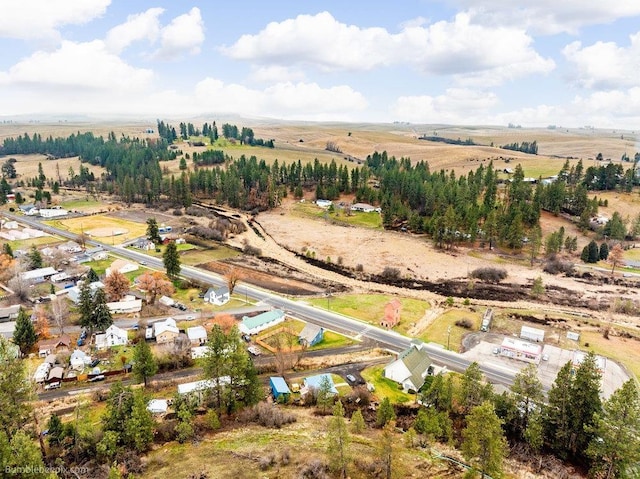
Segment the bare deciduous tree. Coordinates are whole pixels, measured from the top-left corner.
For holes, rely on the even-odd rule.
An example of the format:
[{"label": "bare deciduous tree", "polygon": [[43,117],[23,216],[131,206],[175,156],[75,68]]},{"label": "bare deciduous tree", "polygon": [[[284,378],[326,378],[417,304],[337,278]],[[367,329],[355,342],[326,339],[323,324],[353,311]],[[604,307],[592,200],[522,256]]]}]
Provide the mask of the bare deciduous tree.
[{"label": "bare deciduous tree", "polygon": [[237,270],[233,267],[229,269],[225,275],[225,277],[229,291],[230,296],[233,292],[236,286],[239,279],[239,275]]},{"label": "bare deciduous tree", "polygon": [[69,315],[69,308],[67,300],[61,297],[57,297],[52,300],[51,305],[51,318],[56,327],[60,330],[60,334],[64,334],[64,328],[66,324],[67,319]]},{"label": "bare deciduous tree", "polygon": [[111,301],[118,301],[129,291],[130,283],[128,278],[123,274],[118,271],[112,271],[110,275],[104,280],[105,287],[104,288],[108,298]]},{"label": "bare deciduous tree", "polygon": [[156,271],[152,273],[146,272],[138,278],[138,285],[139,289],[147,293],[147,302],[150,304],[154,304],[158,296],[166,295],[169,296],[175,291],[173,285],[164,274]]}]

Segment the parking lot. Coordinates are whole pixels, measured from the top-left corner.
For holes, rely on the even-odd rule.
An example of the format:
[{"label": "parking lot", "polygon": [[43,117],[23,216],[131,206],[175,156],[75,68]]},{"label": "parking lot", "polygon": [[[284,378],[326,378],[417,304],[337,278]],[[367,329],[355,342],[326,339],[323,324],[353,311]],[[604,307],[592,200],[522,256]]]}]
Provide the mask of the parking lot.
[{"label": "parking lot", "polygon": [[[574,350],[563,349],[549,344],[545,344],[542,351],[542,356],[548,356],[548,360],[538,362],[538,376],[542,383],[545,390],[549,390],[562,366],[573,359]],[[499,355],[494,353],[495,348],[500,346],[501,343],[481,341],[475,346],[461,355],[480,364],[492,363],[515,372],[525,367],[529,363]],[[606,358],[601,387],[601,395],[607,399],[614,391],[622,386],[630,377],[623,368],[613,360]]]}]

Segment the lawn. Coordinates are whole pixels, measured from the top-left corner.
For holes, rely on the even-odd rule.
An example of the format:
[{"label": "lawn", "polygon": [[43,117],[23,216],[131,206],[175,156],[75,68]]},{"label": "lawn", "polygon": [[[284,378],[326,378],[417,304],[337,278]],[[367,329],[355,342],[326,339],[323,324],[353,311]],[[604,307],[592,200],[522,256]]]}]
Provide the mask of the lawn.
[{"label": "lawn", "polygon": [[[419,336],[424,342],[435,342],[447,346],[452,350],[458,351],[462,343],[462,339],[465,334],[479,330],[482,315],[484,311],[478,312],[472,312],[465,310],[452,309],[447,311],[430,324]],[[469,329],[458,326],[454,323],[466,319],[470,320],[473,326]],[[449,335],[449,327],[451,329]]]},{"label": "lawn", "polygon": [[68,210],[79,210],[81,211],[87,209],[91,210],[101,206],[105,203],[95,200],[71,200],[69,201],[65,201],[61,203],[61,206]]},{"label": "lawn", "polygon": [[96,260],[84,263],[83,264],[91,268],[100,276],[105,274],[106,270],[111,264],[115,260],[111,257],[106,258],[108,259],[102,260]]},{"label": "lawn", "polygon": [[17,251],[23,249],[28,249],[33,245],[37,246],[52,245],[57,243],[61,243],[61,241],[58,237],[50,236],[43,236],[43,237],[24,239],[25,240],[1,241],[8,243],[11,247],[13,251]]},{"label": "lawn", "polygon": [[383,377],[383,372],[384,366],[380,365],[368,367],[361,372],[362,377],[369,383],[373,384],[375,388],[373,394],[377,397],[380,402],[384,397],[388,397],[391,403],[407,403],[415,400],[415,396],[402,391],[399,384],[387,378]]},{"label": "lawn", "polygon": [[[602,356],[610,358],[624,365],[636,378],[640,378],[640,350],[637,340],[619,337],[611,335],[606,340],[599,331],[582,331],[580,341],[580,349],[587,350],[591,350]],[[571,342],[575,347],[576,343]]]},{"label": "lawn", "polygon": [[[330,310],[348,316],[362,320],[371,324],[378,325],[384,314],[384,306],[395,297],[383,295],[362,294],[364,295],[346,295],[334,296],[330,298],[316,298],[307,301],[315,306],[326,309],[328,305]],[[429,303],[426,301],[407,298],[399,298],[402,306],[400,323],[394,329],[399,332],[404,333],[416,322],[423,317],[425,313],[430,307]]]},{"label": "lawn", "polygon": [[337,208],[332,212],[326,209],[320,207],[310,202],[298,202],[294,204],[293,213],[303,217],[318,218],[323,218],[329,221],[350,225],[375,229],[382,229],[382,218],[380,214],[376,212],[364,213],[366,212],[353,212],[348,217],[341,209]]},{"label": "lawn", "polygon": [[347,337],[337,333],[330,331],[325,331],[323,341],[309,348],[310,351],[327,349],[338,348],[349,346],[355,344],[355,341]]},{"label": "lawn", "polygon": [[213,261],[222,260],[234,257],[239,256],[241,253],[231,248],[224,246],[217,246],[205,249],[191,249],[182,253],[180,257],[181,263],[193,266]]}]

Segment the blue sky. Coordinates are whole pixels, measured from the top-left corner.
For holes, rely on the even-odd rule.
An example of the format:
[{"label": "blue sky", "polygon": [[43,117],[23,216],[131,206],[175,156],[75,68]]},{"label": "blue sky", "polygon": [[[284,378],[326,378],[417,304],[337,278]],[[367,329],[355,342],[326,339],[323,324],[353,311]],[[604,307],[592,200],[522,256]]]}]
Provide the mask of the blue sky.
[{"label": "blue sky", "polygon": [[392,122],[541,126],[640,128],[640,1],[636,0],[482,0],[329,1],[246,1],[233,3],[205,1],[177,2],[142,0],[20,0],[6,4],[0,16],[0,117],[87,115],[102,118],[154,118],[185,119],[230,114],[293,120]]}]

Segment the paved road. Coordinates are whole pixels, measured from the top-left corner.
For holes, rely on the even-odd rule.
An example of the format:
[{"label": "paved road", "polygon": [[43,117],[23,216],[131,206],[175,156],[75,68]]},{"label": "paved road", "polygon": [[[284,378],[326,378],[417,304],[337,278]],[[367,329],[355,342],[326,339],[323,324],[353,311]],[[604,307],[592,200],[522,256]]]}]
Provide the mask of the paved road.
[{"label": "paved road", "polygon": [[[396,332],[380,328],[330,311],[322,310],[304,303],[291,300],[247,284],[236,286],[235,293],[286,311],[290,315],[321,326],[325,328],[359,338],[366,338],[375,342],[378,346],[398,353],[411,345],[411,339]],[[449,370],[463,372],[471,362],[455,352],[448,351],[435,343],[428,343],[426,347],[429,354],[436,363],[446,366]],[[100,246],[107,251],[137,262],[142,261],[153,268],[164,269],[162,260],[134,250],[90,240],[86,243],[93,246]],[[225,279],[212,273],[188,266],[182,266],[181,277],[220,287],[226,284]],[[77,238],[76,234],[45,225],[36,219],[4,213],[6,217],[49,233],[73,240]],[[506,371],[498,365],[488,364],[480,364],[481,369],[490,382],[508,385],[512,384],[514,376],[513,371]]]}]

